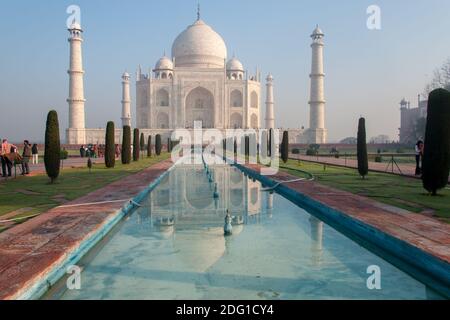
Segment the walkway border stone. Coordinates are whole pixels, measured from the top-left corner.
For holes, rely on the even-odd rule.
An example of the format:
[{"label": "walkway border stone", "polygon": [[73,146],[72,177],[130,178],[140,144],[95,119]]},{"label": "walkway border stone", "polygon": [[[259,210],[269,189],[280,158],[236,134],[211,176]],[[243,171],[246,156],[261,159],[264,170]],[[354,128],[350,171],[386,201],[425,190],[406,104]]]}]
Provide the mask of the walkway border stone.
[{"label": "walkway border stone", "polygon": [[[0,234],[0,299],[4,300],[25,299],[38,299],[65,274],[68,267],[74,265],[110,231],[126,215],[136,207],[131,201],[124,202],[113,202],[120,199],[128,199],[139,202],[149,194],[172,169],[174,165],[170,160],[165,160],[137,173],[102,188],[67,204],[70,206],[57,207],[23,224],[19,225]],[[103,202],[114,201],[109,203],[95,204],[91,206],[72,206],[78,204]]]},{"label": "walkway border stone", "polygon": [[[392,263],[446,296],[450,299],[450,225],[446,224],[435,219],[382,204],[370,199],[308,181],[281,184],[274,190],[298,205],[306,208],[323,221],[347,235],[363,243],[372,251],[380,253]],[[260,174],[261,165],[245,165],[235,164],[235,166],[243,171],[252,178],[259,180],[265,185],[271,187],[282,181],[289,181],[296,177],[281,171],[276,175],[268,177]]]}]

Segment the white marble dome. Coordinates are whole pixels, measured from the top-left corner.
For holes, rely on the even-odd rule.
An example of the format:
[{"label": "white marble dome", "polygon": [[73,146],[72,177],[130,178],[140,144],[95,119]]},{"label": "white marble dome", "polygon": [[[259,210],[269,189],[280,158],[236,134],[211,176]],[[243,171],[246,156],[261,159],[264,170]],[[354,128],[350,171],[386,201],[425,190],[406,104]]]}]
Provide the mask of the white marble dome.
[{"label": "white marble dome", "polygon": [[232,71],[244,71],[243,65],[242,64],[237,58],[233,57],[232,59],[228,61],[227,66],[227,70]]},{"label": "white marble dome", "polygon": [[155,66],[155,70],[173,70],[174,66],[172,60],[169,58],[165,56],[158,60],[158,61]]},{"label": "white marble dome", "polygon": [[177,37],[172,46],[172,55],[175,59],[175,63],[177,67],[193,67],[216,68],[223,68],[227,57],[227,49],[223,38],[208,25],[201,20],[197,20],[194,24],[190,26]]}]

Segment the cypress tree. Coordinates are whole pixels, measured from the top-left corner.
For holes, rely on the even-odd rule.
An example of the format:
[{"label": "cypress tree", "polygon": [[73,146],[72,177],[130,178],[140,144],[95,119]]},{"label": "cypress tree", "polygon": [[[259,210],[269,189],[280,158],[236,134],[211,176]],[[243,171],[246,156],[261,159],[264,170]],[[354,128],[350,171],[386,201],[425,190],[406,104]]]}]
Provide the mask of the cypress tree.
[{"label": "cypress tree", "polygon": [[438,190],[445,188],[448,183],[450,164],[450,92],[443,89],[438,89],[430,92],[428,103],[428,109],[423,160],[422,169],[423,173],[422,178],[424,188],[435,196]]},{"label": "cypress tree", "polygon": [[122,152],[122,164],[130,164],[131,160],[131,127],[129,126],[125,126],[123,127]]},{"label": "cypress tree", "polygon": [[150,134],[148,137],[147,152],[147,157],[151,157],[152,155],[152,137]]},{"label": "cypress tree", "polygon": [[141,133],[140,140],[140,150],[141,152],[145,151],[145,138],[144,133]]},{"label": "cypress tree", "polygon": [[115,164],[115,127],[114,122],[111,121],[107,123],[105,142],[105,164],[107,168],[114,168]]},{"label": "cypress tree", "polygon": [[269,129],[268,146],[268,154],[271,158],[272,156],[272,151],[274,146],[272,145],[274,141],[273,142],[274,133],[273,129]]},{"label": "cypress tree", "polygon": [[357,151],[358,167],[358,171],[363,180],[368,173],[368,162],[367,145],[366,138],[365,119],[360,117],[359,121],[357,139]]},{"label": "cypress tree", "polygon": [[46,125],[45,140],[45,149],[44,160],[46,172],[52,183],[56,180],[59,175],[60,171],[60,158],[61,154],[59,129],[59,125],[58,116],[56,111],[52,110],[48,114]]},{"label": "cypress tree", "polygon": [[162,150],[162,146],[161,135],[157,134],[159,135],[156,135],[155,146],[155,152],[158,157],[160,155]]},{"label": "cypress tree", "polygon": [[170,153],[172,150],[171,140],[172,139],[168,138],[167,143],[167,151]]},{"label": "cypress tree", "polygon": [[281,157],[284,163],[287,163],[289,156],[289,138],[288,131],[284,131],[283,133],[283,137],[281,149]]},{"label": "cypress tree", "polygon": [[137,129],[134,129],[133,146],[133,161],[139,161],[140,155],[140,138],[139,129],[135,128]]}]

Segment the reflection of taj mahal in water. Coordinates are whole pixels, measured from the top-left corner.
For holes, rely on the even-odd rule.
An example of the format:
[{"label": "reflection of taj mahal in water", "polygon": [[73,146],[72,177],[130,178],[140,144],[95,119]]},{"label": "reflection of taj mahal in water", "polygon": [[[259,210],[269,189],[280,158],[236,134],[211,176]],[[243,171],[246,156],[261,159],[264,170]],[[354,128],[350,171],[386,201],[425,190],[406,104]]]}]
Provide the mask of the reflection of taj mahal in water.
[{"label": "reflection of taj mahal in water", "polygon": [[[273,194],[267,193],[266,199],[262,199],[261,186],[259,182],[245,178],[238,169],[228,166],[215,166],[212,172],[214,179],[218,184],[218,191],[221,196],[217,199],[213,198],[214,187],[208,180],[203,169],[196,166],[190,166],[186,165],[181,168],[177,168],[171,175],[165,177],[157,189],[150,195],[148,206],[149,204],[152,216],[169,216],[174,215],[179,218],[188,217],[193,218],[201,216],[201,219],[211,219],[212,223],[218,221],[220,226],[223,222],[224,213],[228,210],[235,216],[241,216],[245,219],[250,219],[255,218],[263,211],[269,214],[273,204]],[[265,207],[261,204],[265,200],[269,205]]]},{"label": "reflection of taj mahal in water", "polygon": [[[236,168],[228,166],[216,166],[212,169],[214,179],[214,183],[210,182],[203,167],[184,165],[177,168],[164,178],[158,186],[142,204],[142,208],[138,210],[138,217],[143,233],[172,241],[175,248],[181,252],[182,260],[191,271],[204,272],[210,268],[228,252],[230,241],[242,236],[246,226],[273,223],[275,194],[268,192],[264,192],[260,183],[246,176]],[[310,224],[311,245],[309,249],[311,253],[311,263],[317,266],[321,264],[323,252],[323,222],[312,216],[308,219]],[[227,209],[233,216],[233,237],[224,236],[224,220]],[[213,194],[215,181],[218,184],[219,199],[214,199]]]}]

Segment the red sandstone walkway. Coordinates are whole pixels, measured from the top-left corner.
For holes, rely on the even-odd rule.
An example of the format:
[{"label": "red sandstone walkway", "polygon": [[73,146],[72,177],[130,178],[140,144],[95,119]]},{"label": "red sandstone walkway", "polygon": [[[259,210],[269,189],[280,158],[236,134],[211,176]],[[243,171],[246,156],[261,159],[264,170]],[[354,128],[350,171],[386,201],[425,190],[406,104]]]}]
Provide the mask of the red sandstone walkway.
[{"label": "red sandstone walkway", "polygon": [[[379,203],[370,199],[343,191],[338,190],[309,181],[300,181],[302,182],[286,183],[286,186],[303,194],[327,206],[342,212],[355,219],[406,242],[450,264],[450,225],[431,218]],[[298,178],[283,172],[279,172],[278,174],[269,178],[278,181],[288,181]],[[255,171],[259,172],[260,166],[256,165],[246,165],[246,167]]]},{"label": "red sandstone walkway", "polygon": [[[15,227],[0,234],[0,299],[15,299],[29,286],[34,283],[49,271],[53,265],[63,260],[67,253],[77,248],[80,244],[119,212],[123,206],[123,202],[100,204],[90,206],[63,208],[55,208],[21,225]],[[65,205],[129,199],[133,198],[173,165],[168,159],[145,170],[114,183],[74,201]]]}]

